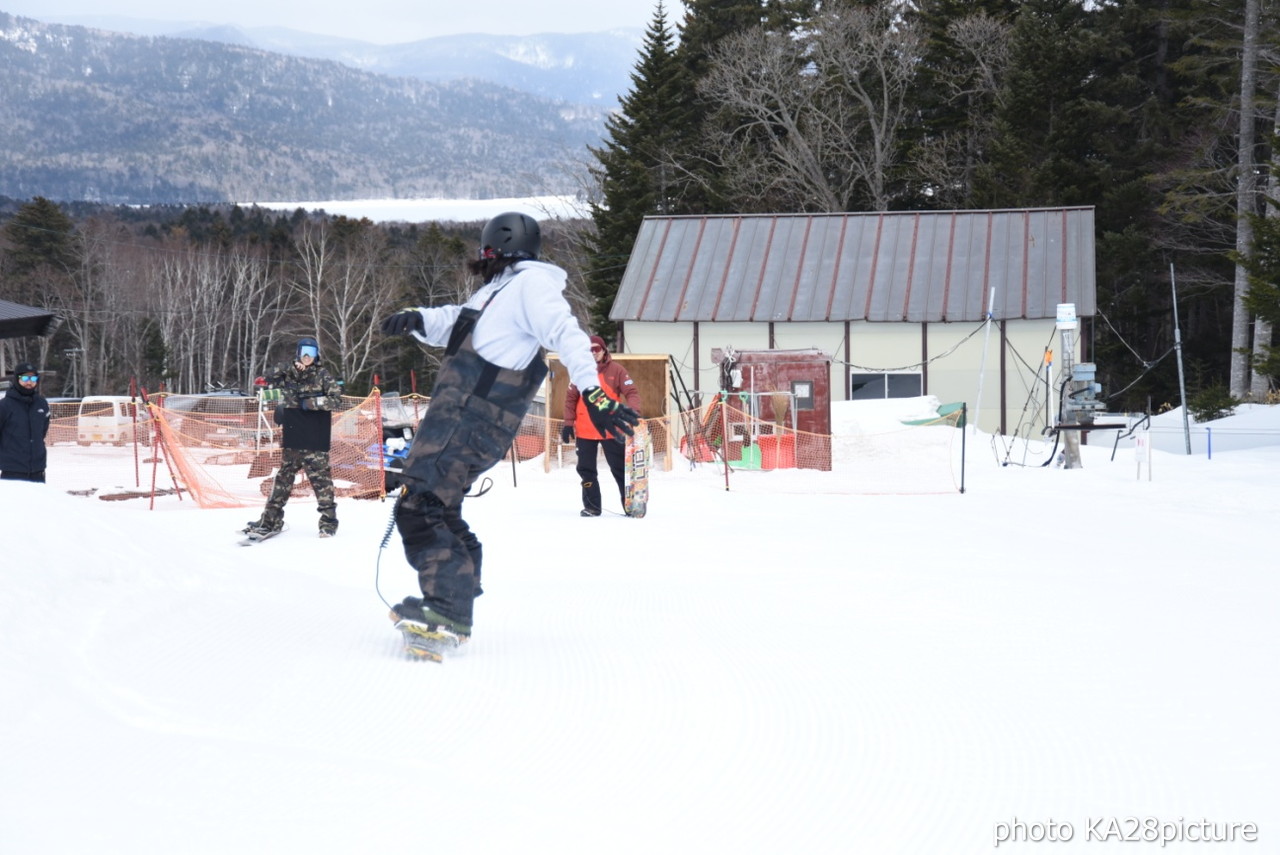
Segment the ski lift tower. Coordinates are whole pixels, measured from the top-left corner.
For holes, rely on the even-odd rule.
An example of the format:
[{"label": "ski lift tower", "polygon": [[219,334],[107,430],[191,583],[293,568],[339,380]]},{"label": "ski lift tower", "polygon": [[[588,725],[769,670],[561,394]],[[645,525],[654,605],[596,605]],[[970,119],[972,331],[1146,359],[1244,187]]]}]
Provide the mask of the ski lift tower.
[{"label": "ski lift tower", "polygon": [[1095,414],[1105,406],[1096,398],[1102,387],[1095,382],[1096,368],[1095,363],[1075,362],[1075,331],[1079,327],[1074,304],[1058,304],[1056,324],[1060,337],[1063,366],[1063,380],[1057,429],[1063,438],[1063,469],[1081,468],[1080,451],[1080,433],[1092,427]]}]

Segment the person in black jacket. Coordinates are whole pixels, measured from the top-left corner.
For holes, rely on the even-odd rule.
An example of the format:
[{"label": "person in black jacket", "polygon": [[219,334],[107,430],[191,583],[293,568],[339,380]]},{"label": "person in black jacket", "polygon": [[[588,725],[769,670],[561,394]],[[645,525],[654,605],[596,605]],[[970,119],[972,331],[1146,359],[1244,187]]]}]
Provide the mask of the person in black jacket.
[{"label": "person in black jacket", "polygon": [[45,439],[50,423],[50,411],[48,401],[38,392],[39,374],[31,363],[19,363],[14,372],[14,379],[0,401],[0,480],[21,480],[44,483],[47,458]]},{"label": "person in black jacket", "polygon": [[270,389],[279,391],[275,420],[283,429],[281,465],[276,475],[272,492],[260,519],[249,524],[244,530],[251,538],[265,536],[280,531],[283,525],[284,507],[292,491],[296,475],[300,469],[304,470],[318,501],[320,537],[329,537],[336,533],[338,525],[329,457],[332,420],[331,411],[341,406],[341,386],[319,362],[318,341],[308,337],[299,340],[294,363],[286,369],[276,371],[270,379]]}]

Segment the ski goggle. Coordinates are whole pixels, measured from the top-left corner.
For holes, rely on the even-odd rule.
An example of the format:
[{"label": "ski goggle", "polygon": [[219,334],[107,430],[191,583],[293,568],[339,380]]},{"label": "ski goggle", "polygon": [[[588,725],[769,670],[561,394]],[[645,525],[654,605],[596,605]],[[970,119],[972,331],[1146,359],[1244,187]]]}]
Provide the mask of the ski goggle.
[{"label": "ski goggle", "polygon": [[18,377],[19,382],[25,382],[34,383],[39,381],[39,374],[23,374]]},{"label": "ski goggle", "polygon": [[318,358],[318,348],[310,345],[304,345],[299,348],[299,359],[303,356],[309,356],[314,359]]},{"label": "ski goggle", "polygon": [[481,260],[502,258],[505,257],[520,260],[534,260],[535,256],[526,251],[519,250],[509,253],[502,253],[498,250],[491,247],[482,247],[479,251],[479,257]]}]

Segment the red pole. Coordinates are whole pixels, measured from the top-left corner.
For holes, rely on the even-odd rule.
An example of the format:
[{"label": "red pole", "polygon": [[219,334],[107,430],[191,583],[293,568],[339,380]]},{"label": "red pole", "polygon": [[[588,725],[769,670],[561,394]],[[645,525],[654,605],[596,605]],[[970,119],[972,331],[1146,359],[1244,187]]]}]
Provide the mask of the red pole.
[{"label": "red pole", "polygon": [[721,439],[722,457],[724,461],[725,483],[726,492],[730,490],[729,480],[730,476],[729,455],[729,434],[726,410],[727,406],[725,398],[721,395],[720,406],[720,410],[722,426]]},{"label": "red pole", "polygon": [[[152,447],[153,453],[153,468],[151,488],[150,509],[154,510],[154,503],[156,492],[156,483],[158,466],[160,454],[164,447],[163,435],[159,423],[159,415],[155,414],[152,419],[153,433]],[[167,467],[179,501],[183,501],[182,490],[174,473],[169,453],[164,454]],[[150,406],[149,398],[144,387],[139,390],[145,404]]]},{"label": "red pole", "polygon": [[418,407],[418,400],[416,388],[416,370],[411,369],[410,373],[411,387],[411,393],[414,403],[414,428],[415,432],[420,421],[420,417]]}]

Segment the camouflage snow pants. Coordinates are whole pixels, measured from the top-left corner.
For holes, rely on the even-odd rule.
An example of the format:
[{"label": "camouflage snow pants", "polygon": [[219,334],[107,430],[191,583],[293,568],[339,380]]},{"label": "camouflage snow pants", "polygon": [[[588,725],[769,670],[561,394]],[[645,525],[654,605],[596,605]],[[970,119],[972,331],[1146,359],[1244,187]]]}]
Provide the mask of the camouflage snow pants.
[{"label": "camouflage snow pants", "polygon": [[320,515],[319,531],[330,534],[336,532],[338,523],[328,451],[303,451],[284,448],[280,467],[276,475],[272,491],[261,518],[261,525],[275,530],[282,524],[285,504],[290,497],[298,471],[303,469],[317,499],[317,509]]},{"label": "camouflage snow pants", "polygon": [[408,563],[416,570],[424,602],[431,609],[449,620],[472,626],[474,598],[480,594],[481,545],[461,515],[463,499],[480,475],[501,461],[510,446],[548,369],[539,357],[525,370],[502,369],[484,360],[473,350],[468,329],[455,323],[455,334],[428,407],[418,427],[401,476],[407,492],[397,503],[395,516]]}]

